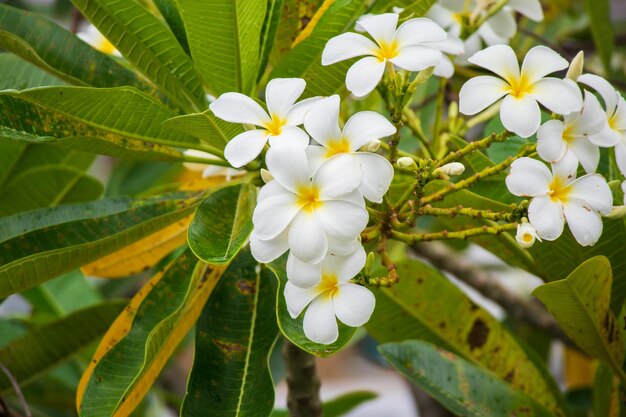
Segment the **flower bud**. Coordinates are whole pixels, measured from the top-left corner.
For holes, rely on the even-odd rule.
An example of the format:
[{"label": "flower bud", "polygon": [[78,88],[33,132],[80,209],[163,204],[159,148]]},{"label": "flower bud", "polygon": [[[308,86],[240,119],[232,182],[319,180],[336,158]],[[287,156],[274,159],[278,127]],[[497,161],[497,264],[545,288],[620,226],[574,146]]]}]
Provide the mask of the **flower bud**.
[{"label": "flower bud", "polygon": [[273,176],[272,175],[268,170],[261,168],[260,172],[262,180],[266,183],[268,183],[273,180]]},{"label": "flower bud", "polygon": [[362,151],[375,153],[376,152],[377,152],[381,145],[381,141],[379,140],[373,140],[361,148]]},{"label": "flower bud", "polygon": [[413,159],[409,157],[399,157],[396,163],[398,167],[406,169],[417,170],[417,165],[414,159]]},{"label": "flower bud", "polygon": [[366,258],[366,262],[364,268],[364,275],[369,276],[373,265],[375,260],[375,255],[373,252],[369,252]]},{"label": "flower bud", "polygon": [[526,248],[530,248],[535,243],[535,239],[541,241],[541,240],[537,233],[536,229],[529,223],[525,221],[517,225],[516,240],[521,247]]},{"label": "flower bud", "polygon": [[623,206],[614,206],[608,215],[604,215],[605,218],[613,220],[614,219],[621,219],[626,218],[626,205],[621,205]]},{"label": "flower bud", "polygon": [[568,70],[566,76],[567,79],[570,79],[576,82],[583,72],[584,64],[584,52],[581,50],[574,58],[571,62]]},{"label": "flower bud", "polygon": [[462,163],[458,162],[453,162],[444,165],[436,169],[433,173],[438,174],[436,173],[441,173],[445,174],[449,176],[457,176],[461,175],[465,171],[465,167]]}]

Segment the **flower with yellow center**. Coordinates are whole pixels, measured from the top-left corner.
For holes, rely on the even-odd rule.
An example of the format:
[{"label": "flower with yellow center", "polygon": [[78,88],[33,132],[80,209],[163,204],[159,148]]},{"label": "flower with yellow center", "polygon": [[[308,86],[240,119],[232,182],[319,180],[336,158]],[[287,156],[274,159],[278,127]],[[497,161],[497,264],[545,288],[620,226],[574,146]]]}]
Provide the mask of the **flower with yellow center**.
[{"label": "flower with yellow center", "polygon": [[119,52],[114,46],[95,26],[90,25],[85,28],[77,33],[77,36],[82,40],[90,45],[99,51],[109,55],[120,56],[122,55]]},{"label": "flower with yellow center", "polygon": [[337,94],[317,102],[304,117],[304,128],[320,146],[310,146],[307,150],[308,161],[313,173],[325,161],[331,158],[341,157],[346,163],[357,166],[361,173],[361,181],[359,185],[359,190],[366,199],[375,202],[381,202],[391,183],[394,173],[393,168],[387,159],[374,153],[358,151],[373,141],[392,135],[397,129],[383,116],[378,113],[370,111],[365,111],[354,114],[346,123],[342,130],[339,126],[340,99]]},{"label": "flower with yellow center", "polygon": [[557,119],[549,120],[540,127],[537,133],[537,149],[539,156],[547,162],[554,163],[561,161],[565,157],[575,158],[580,163],[587,173],[592,173],[596,171],[600,157],[599,147],[613,147],[616,143],[615,136],[602,134],[608,127],[607,119],[597,97],[585,90],[585,99],[581,111],[564,116],[563,121]]},{"label": "flower with yellow center", "polygon": [[[306,151],[296,146],[279,146],[270,148],[266,156],[267,167],[273,179],[260,189],[257,205],[253,214],[254,234],[254,244],[253,253],[271,253],[278,256],[290,248],[290,255],[305,263],[318,263],[328,254],[331,239],[353,242],[368,223],[368,217],[363,198],[356,189],[361,181],[360,167],[337,157],[330,158],[311,176]],[[267,255],[260,255],[257,259],[262,262],[267,260]]]},{"label": "flower with yellow center", "polygon": [[224,151],[225,157],[232,166],[236,168],[242,167],[259,156],[267,143],[271,146],[293,145],[303,149],[307,148],[309,141],[308,135],[298,126],[302,124],[304,115],[320,97],[315,97],[296,102],[303,92],[306,86],[305,80],[297,78],[287,78],[283,79],[272,79],[266,86],[265,95],[267,106],[267,111],[253,99],[242,94],[231,92],[223,94],[210,104],[210,108],[217,117],[228,122],[259,126],[259,129],[248,130],[232,138],[227,144]]},{"label": "flower with yellow center", "polygon": [[303,324],[305,336],[316,343],[327,344],[333,343],[338,337],[337,319],[348,326],[357,327],[364,325],[370,318],[375,306],[375,296],[366,288],[350,282],[364,266],[366,258],[364,249],[360,246],[354,253],[346,257],[341,257],[329,255],[321,262],[320,267],[323,276],[316,285],[308,288],[303,288],[296,285],[290,280],[285,285],[284,294],[289,314],[295,319],[305,310]]},{"label": "flower with yellow center", "polygon": [[605,179],[600,174],[588,174],[576,179],[578,161],[571,157],[566,157],[556,164],[552,164],[552,172],[542,163],[534,159],[525,157],[517,160],[511,165],[510,173],[506,179],[506,184],[510,192],[517,196],[532,197],[528,210],[529,223],[536,229],[537,236],[549,241],[555,240],[563,233],[565,220],[577,242],[583,246],[589,246],[595,244],[602,234],[602,223],[601,214],[609,214],[613,204],[612,193]]},{"label": "flower with yellow center", "polygon": [[526,221],[525,221],[517,225],[516,240],[521,247],[525,248],[529,248],[533,246],[536,240],[542,241],[537,233],[536,229],[532,225]]},{"label": "flower with yellow center", "polygon": [[346,86],[355,96],[362,97],[372,92],[382,78],[387,62],[398,68],[413,72],[436,66],[442,61],[442,54],[439,49],[429,46],[428,43],[444,41],[447,36],[445,31],[438,25],[429,19],[423,18],[410,19],[397,27],[398,19],[398,13],[388,13],[379,15],[364,15],[357,21],[357,30],[363,30],[370,35],[371,39],[363,35],[355,33],[345,33],[330,39],[324,49],[322,56],[322,65],[329,65],[356,57],[364,56],[349,68],[346,77]]},{"label": "flower with yellow center", "polygon": [[524,138],[531,136],[539,129],[541,122],[540,103],[552,112],[563,115],[579,111],[582,106],[582,96],[579,88],[572,80],[547,77],[547,75],[568,67],[568,62],[551,49],[544,46],[536,46],[529,51],[524,59],[521,69],[514,51],[507,45],[495,45],[478,52],[469,58],[469,62],[497,74],[501,78],[485,75],[472,78],[462,86],[459,96],[459,111],[467,116],[476,114],[502,99],[500,114],[501,121],[506,129]]}]

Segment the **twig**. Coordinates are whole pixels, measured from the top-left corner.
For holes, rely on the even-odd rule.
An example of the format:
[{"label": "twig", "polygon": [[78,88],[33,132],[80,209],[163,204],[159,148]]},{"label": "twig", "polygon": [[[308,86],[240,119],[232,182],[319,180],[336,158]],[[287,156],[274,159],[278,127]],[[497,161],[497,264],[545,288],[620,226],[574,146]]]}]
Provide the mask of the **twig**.
[{"label": "twig", "polygon": [[32,414],[23,394],[15,377],[11,373],[7,367],[0,361],[0,370],[5,374],[7,378],[10,382],[15,393],[23,409],[25,417],[32,417]]},{"label": "twig", "polygon": [[320,381],[316,372],[315,357],[301,349],[289,341],[286,341],[283,348],[283,354],[286,366],[286,380],[288,389],[287,402],[290,417],[323,417],[322,405],[319,393],[320,385]]}]

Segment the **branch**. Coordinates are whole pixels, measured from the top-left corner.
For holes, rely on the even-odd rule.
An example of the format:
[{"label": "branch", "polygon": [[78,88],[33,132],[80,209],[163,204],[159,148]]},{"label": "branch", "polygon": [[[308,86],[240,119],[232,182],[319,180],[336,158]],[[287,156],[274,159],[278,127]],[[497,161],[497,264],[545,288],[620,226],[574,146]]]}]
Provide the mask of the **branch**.
[{"label": "branch", "polygon": [[509,223],[505,224],[499,224],[492,226],[485,225],[480,227],[473,228],[456,231],[452,231],[444,230],[439,232],[425,233],[403,233],[394,230],[390,231],[390,237],[396,240],[412,245],[418,242],[423,242],[437,240],[442,240],[457,239],[464,240],[474,236],[483,235],[498,235],[504,232],[515,230],[517,227],[517,223]]},{"label": "branch", "polygon": [[[5,375],[10,382],[15,393],[23,409],[25,417],[32,417],[32,414],[30,410],[23,394],[16,379],[5,365],[0,361],[0,369]],[[6,406],[4,403],[3,406],[8,413]]]},{"label": "branch", "polygon": [[323,417],[322,405],[319,393],[320,385],[320,381],[316,372],[315,357],[301,349],[287,340],[283,349],[283,356],[285,360],[286,368],[286,380],[288,389],[287,402],[290,417]]}]

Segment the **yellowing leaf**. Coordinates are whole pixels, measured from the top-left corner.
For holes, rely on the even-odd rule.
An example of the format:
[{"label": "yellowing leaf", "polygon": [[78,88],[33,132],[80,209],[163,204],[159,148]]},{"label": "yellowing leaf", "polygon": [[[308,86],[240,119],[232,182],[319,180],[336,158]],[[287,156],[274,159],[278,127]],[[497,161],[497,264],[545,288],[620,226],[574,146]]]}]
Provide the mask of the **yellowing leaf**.
[{"label": "yellowing leaf", "polygon": [[334,2],[336,0],[325,0],[316,12],[307,25],[299,34],[293,42],[292,47],[294,47],[308,37],[309,37],[315,28],[321,17],[328,9]]}]

